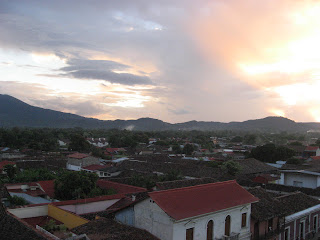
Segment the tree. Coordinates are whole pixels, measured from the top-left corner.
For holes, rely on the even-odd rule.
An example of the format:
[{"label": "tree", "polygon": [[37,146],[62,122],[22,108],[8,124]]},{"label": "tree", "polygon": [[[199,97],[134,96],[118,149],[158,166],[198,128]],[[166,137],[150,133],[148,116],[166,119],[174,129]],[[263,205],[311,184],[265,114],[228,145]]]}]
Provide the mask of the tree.
[{"label": "tree", "polygon": [[302,159],[294,158],[290,158],[285,162],[288,164],[294,164],[298,165],[304,163],[304,160]]},{"label": "tree", "polygon": [[172,148],[173,152],[177,154],[181,154],[182,152],[180,146],[176,144],[177,145],[173,145]]},{"label": "tree", "polygon": [[116,193],[114,190],[107,190],[101,189],[96,186],[96,183],[99,177],[94,173],[89,173],[84,171],[78,172],[70,172],[66,171],[61,174],[55,181],[55,197],[60,200],[67,200],[83,198],[92,197],[102,195],[108,195]]},{"label": "tree", "polygon": [[221,166],[222,169],[226,171],[231,175],[235,176],[237,173],[241,171],[241,165],[238,163],[231,160],[230,161],[224,162]]},{"label": "tree", "polygon": [[9,164],[4,166],[4,170],[6,173],[9,179],[12,180],[14,177],[17,171],[16,167],[13,165]]},{"label": "tree", "polygon": [[89,150],[90,149],[90,145],[87,141],[83,136],[79,134],[76,134],[71,136],[71,141],[69,147],[69,149],[73,151],[77,151],[84,152]]},{"label": "tree", "polygon": [[235,136],[235,137],[231,139],[231,142],[238,143],[243,141],[242,137],[238,136]]},{"label": "tree", "polygon": [[264,144],[266,145],[255,147],[257,148],[252,149],[250,156],[261,161],[266,162],[275,162],[281,160],[285,160],[291,157],[295,154],[293,150],[283,146],[276,147],[274,144]]},{"label": "tree", "polygon": [[24,198],[16,196],[9,196],[8,199],[10,203],[11,204],[15,206],[18,206],[27,205],[28,203]]},{"label": "tree", "polygon": [[183,153],[185,153],[187,155],[191,155],[192,154],[194,150],[194,146],[191,144],[186,144],[183,149]]},{"label": "tree", "polygon": [[256,142],[257,136],[253,134],[247,134],[249,135],[245,135],[243,141],[245,144],[254,145]]}]

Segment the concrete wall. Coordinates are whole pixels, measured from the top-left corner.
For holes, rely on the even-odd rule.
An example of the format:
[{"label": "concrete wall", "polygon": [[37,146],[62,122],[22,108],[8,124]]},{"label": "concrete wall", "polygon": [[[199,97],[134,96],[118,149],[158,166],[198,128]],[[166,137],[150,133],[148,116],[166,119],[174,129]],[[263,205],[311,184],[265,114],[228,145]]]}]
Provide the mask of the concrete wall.
[{"label": "concrete wall", "polygon": [[[134,207],[135,217],[134,216],[135,227],[147,230],[148,231],[162,240],[171,240],[173,235],[173,222],[165,212],[150,198],[136,204]],[[186,239],[184,238],[178,238],[181,239]]]},{"label": "concrete wall", "polygon": [[[263,221],[261,222],[257,222],[259,223],[259,227],[258,225],[259,231],[259,236],[261,239],[265,237],[265,235],[269,232],[268,225],[268,221]],[[256,238],[255,237],[254,232],[255,234],[255,223],[258,221],[251,219],[251,225],[250,229],[251,231],[252,239]],[[274,230],[278,229],[277,223],[278,225],[278,217],[274,217],[276,218],[273,218],[273,222],[272,229],[270,230]],[[278,239],[279,236],[274,235],[272,239]]]},{"label": "concrete wall", "polygon": [[75,171],[80,171],[81,169],[81,167],[79,166],[73,165],[69,163],[68,162],[66,167],[68,170]]},{"label": "concrete wall", "polygon": [[[207,229],[207,223],[212,219],[214,223],[214,238],[222,238],[225,232],[225,219],[229,214],[231,217],[231,233],[240,233],[239,239],[250,239],[250,225],[251,205],[249,204],[217,212],[180,221],[176,221],[172,219],[150,198],[149,198],[135,205],[134,209],[135,215],[135,226],[146,230],[163,240],[175,240],[186,239],[186,229],[190,228],[194,228],[194,239],[206,239]],[[242,213],[247,213],[247,223],[245,228],[241,228]]]},{"label": "concrete wall", "polygon": [[78,226],[82,225],[89,222],[89,221],[83,218],[72,213],[59,208],[53,205],[48,205],[48,216],[49,216],[65,224],[65,226],[71,229]]},{"label": "concrete wall", "polygon": [[293,173],[288,172],[284,173],[284,185],[292,186],[296,186],[294,185],[294,181],[297,181],[302,182],[302,186],[300,187],[313,188],[317,188],[318,177],[313,175],[309,175],[300,173]]},{"label": "concrete wall", "polygon": [[115,199],[111,200],[108,200],[95,202],[83,204],[67,205],[63,206],[59,206],[59,208],[78,214],[82,214],[96,212],[103,211],[118,201],[120,199]]},{"label": "concrete wall", "polygon": [[134,226],[135,226],[134,217],[134,209],[133,207],[129,207],[121,211],[116,213],[115,215],[115,219],[120,222],[127,225]]},{"label": "concrete wall", "polygon": [[[174,223],[173,232],[173,239],[177,240],[186,238],[186,229],[190,228],[194,228],[194,239],[206,239],[207,235],[207,225],[210,220],[213,220],[214,224],[213,232],[213,239],[218,238],[218,239],[223,237],[225,233],[225,219],[229,214],[231,218],[231,226],[230,233],[240,233],[239,239],[250,239],[250,225],[251,205],[249,204],[247,205],[212,213],[204,216],[198,217],[180,222]],[[242,213],[247,213],[247,223],[245,228],[241,228],[241,222],[242,216],[241,218]]]},{"label": "concrete wall", "polygon": [[22,208],[8,209],[8,211],[17,217],[23,219],[23,218],[27,218],[43,216],[47,216],[48,214],[48,205],[41,205],[43,206],[28,207]]},{"label": "concrete wall", "polygon": [[[306,213],[291,221],[286,222],[285,227],[285,228],[289,228],[289,236],[290,240],[300,239],[299,238],[299,225],[301,221],[304,221],[305,223],[305,239],[308,235],[311,236],[312,236],[312,232],[319,232],[320,222],[319,224],[320,211],[312,211],[310,212],[306,211]],[[316,227],[314,230],[313,221],[313,217],[316,216],[317,216],[318,220],[316,226]],[[284,240],[284,233],[281,233],[279,238],[280,240]]]}]

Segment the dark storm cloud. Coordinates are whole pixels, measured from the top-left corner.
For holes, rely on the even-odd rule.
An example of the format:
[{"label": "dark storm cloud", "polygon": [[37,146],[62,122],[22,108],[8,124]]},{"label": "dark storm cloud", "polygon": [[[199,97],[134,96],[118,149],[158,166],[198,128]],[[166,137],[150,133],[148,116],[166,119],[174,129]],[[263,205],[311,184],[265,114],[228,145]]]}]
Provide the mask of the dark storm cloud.
[{"label": "dark storm cloud", "polygon": [[151,85],[153,84],[151,80],[148,76],[139,75],[135,75],[130,73],[118,73],[114,71],[119,71],[128,70],[131,68],[130,66],[113,61],[103,60],[94,60],[76,59],[72,59],[67,62],[69,66],[58,69],[66,73],[59,74],[59,76],[64,76],[71,77],[79,79],[91,79],[104,80],[113,83],[128,85]]}]

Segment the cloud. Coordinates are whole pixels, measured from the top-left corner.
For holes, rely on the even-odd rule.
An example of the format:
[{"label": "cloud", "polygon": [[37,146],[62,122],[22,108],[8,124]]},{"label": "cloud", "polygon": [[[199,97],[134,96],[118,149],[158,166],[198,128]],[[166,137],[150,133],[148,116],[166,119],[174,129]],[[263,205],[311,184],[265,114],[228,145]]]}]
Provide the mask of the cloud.
[{"label": "cloud", "polygon": [[168,111],[176,115],[180,115],[191,114],[192,112],[190,110],[181,108],[182,109],[169,109],[171,108],[167,109],[170,110]]}]

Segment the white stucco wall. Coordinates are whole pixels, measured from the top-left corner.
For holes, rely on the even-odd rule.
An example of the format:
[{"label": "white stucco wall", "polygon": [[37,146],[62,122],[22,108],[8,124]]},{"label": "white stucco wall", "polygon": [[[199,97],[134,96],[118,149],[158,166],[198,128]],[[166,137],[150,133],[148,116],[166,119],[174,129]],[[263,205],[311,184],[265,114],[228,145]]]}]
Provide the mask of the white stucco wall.
[{"label": "white stucco wall", "polygon": [[[173,222],[167,214],[155,203],[149,198],[135,205],[134,208],[135,217],[134,222],[136,227],[147,230],[148,231],[162,240],[170,240],[174,238],[172,238],[173,230]],[[179,238],[182,239],[184,238]]]},{"label": "white stucco wall", "polygon": [[284,175],[284,185],[292,186],[296,186],[294,185],[294,181],[302,182],[302,187],[311,188],[317,188],[318,181],[318,177],[313,175],[309,175],[300,173],[295,173],[285,172]]},{"label": "white stucco wall", "polygon": [[43,206],[28,207],[22,208],[8,209],[8,213],[9,212],[21,219],[26,218],[36,217],[43,216],[47,216],[48,214],[48,205],[41,205]]},{"label": "white stucco wall", "polygon": [[81,170],[81,166],[78,166],[67,163],[67,167],[65,167],[69,170],[76,171],[80,171]]},{"label": "white stucco wall", "polygon": [[[186,230],[189,228],[194,228],[194,240],[206,239],[207,235],[207,225],[210,220],[213,220],[214,224],[213,235],[213,239],[218,238],[222,238],[225,233],[225,219],[229,214],[231,218],[231,224],[230,233],[240,233],[239,239],[250,239],[250,226],[251,204],[241,206],[237,207],[228,209],[221,211],[197,217],[179,222],[174,223],[173,232],[173,239],[177,240],[186,238]],[[242,213],[247,213],[247,223],[245,228],[241,228]]]},{"label": "white stucco wall", "polygon": [[70,211],[77,214],[82,214],[96,212],[103,211],[121,199],[115,199],[111,200],[101,201],[83,204],[71,205],[59,206],[59,208]]},{"label": "white stucco wall", "polygon": [[[186,239],[186,229],[190,228],[194,228],[194,240],[199,240],[206,239],[207,229],[207,223],[212,219],[214,223],[214,238],[222,238],[225,232],[225,219],[229,214],[231,218],[231,233],[240,233],[239,239],[250,239],[250,225],[251,205],[249,204],[244,205],[209,214],[204,215],[179,221],[176,221],[171,218],[155,203],[149,198],[135,205],[134,209],[135,215],[135,226],[146,230],[163,240],[180,240]],[[241,213],[247,213],[247,223],[245,228],[241,228]]]}]

